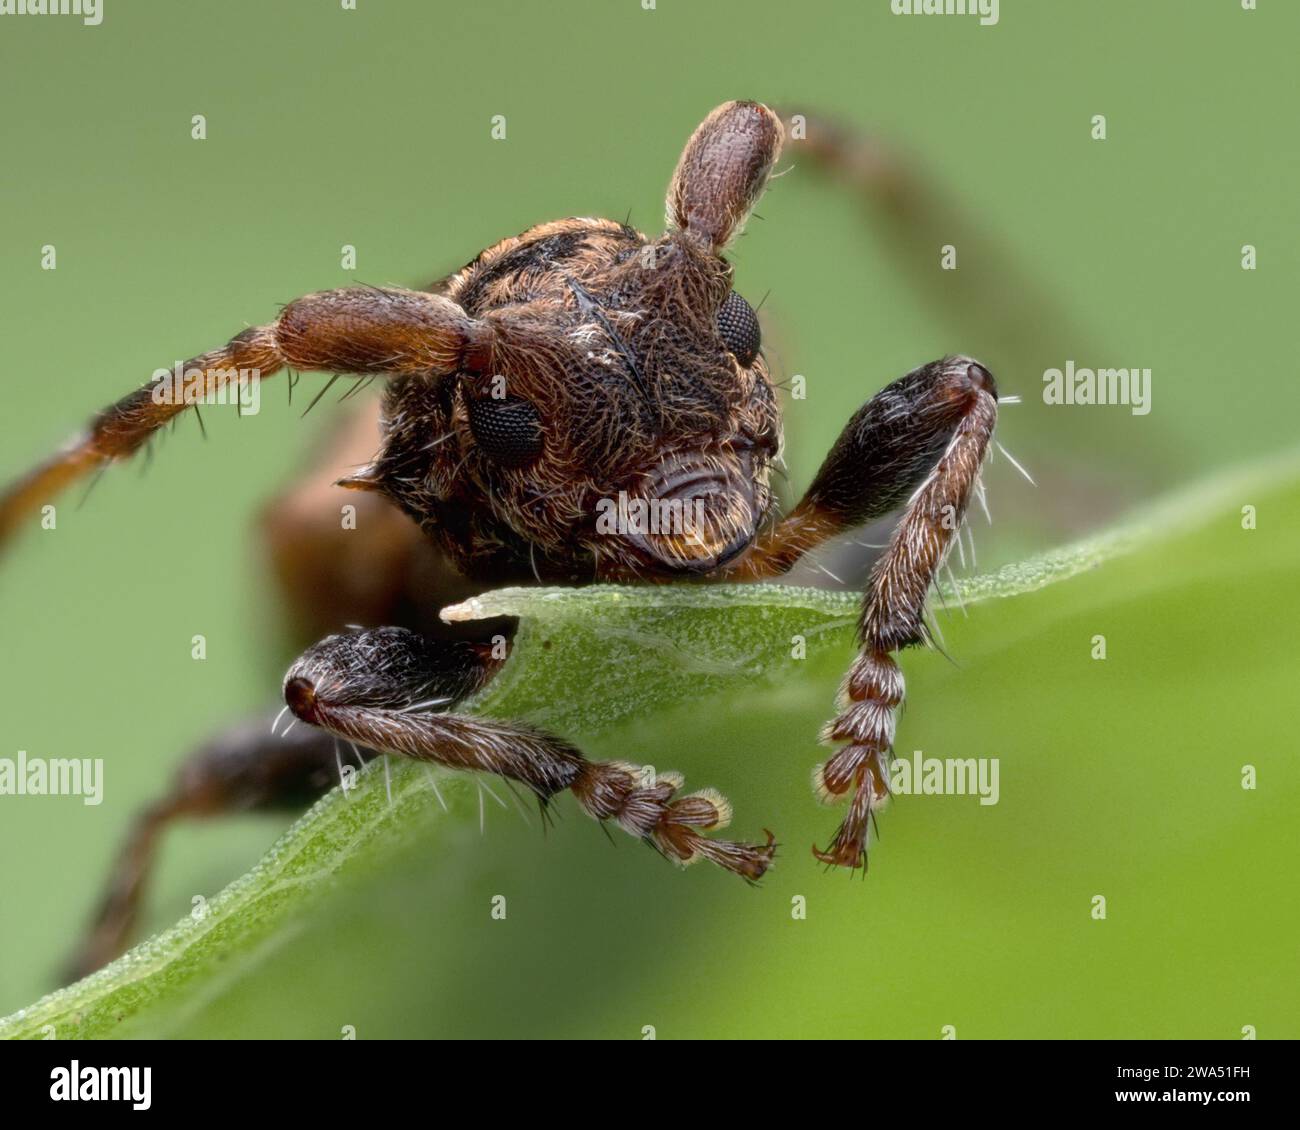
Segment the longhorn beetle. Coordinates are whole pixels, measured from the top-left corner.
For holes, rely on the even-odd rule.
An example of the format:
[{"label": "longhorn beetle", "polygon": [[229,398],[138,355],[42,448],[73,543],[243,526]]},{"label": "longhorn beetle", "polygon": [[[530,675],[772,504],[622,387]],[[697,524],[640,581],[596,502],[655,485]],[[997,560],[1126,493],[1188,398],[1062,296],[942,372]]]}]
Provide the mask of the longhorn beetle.
[{"label": "longhorn beetle", "polygon": [[[990,371],[966,356],[923,364],[880,391],[850,419],[803,498],[784,517],[775,517],[769,475],[782,447],[781,420],[753,309],[732,287],[732,269],[724,255],[763,191],[784,142],[781,119],[761,103],[738,101],[719,106],[693,132],[669,183],[666,233],[652,239],[624,224],[598,219],[560,219],[501,241],[429,291],[354,286],[307,295],[288,304],[276,318],[185,364],[205,396],[218,394],[245,369],[264,378],[285,369],[386,378],[379,411],[355,420],[343,446],[364,451],[369,462],[335,484],[357,493],[359,534],[341,535],[333,494],[307,486],[274,503],[264,521],[278,579],[300,630],[327,634],[290,666],[282,686],[286,707],[306,725],[277,740],[263,720],[223,734],[184,762],[167,794],[137,817],[73,972],[87,973],[122,951],[132,928],[159,833],[175,817],[303,804],[331,786],[339,738],[365,750],[508,777],[546,802],[565,789],[596,820],[612,821],[683,865],[700,857],[749,880],[759,880],[774,859],[775,843],[716,838],[732,817],[728,801],[711,789],[680,796],[680,775],[642,776],[635,765],[590,761],[568,741],[524,724],[454,713],[454,706],[489,680],[501,663],[485,639],[438,622],[438,608],[496,584],[755,580],[779,576],[825,540],[903,507],[902,517],[869,576],[859,626],[860,649],[843,682],[839,713],[822,734],[835,750],[814,776],[823,799],[846,802],[845,816],[819,859],[830,865],[863,868],[871,812],[888,796],[888,761],[904,679],[892,653],[923,640],[925,599],[962,520],[996,423],[998,394]],[[63,450],[10,486],[0,500],[0,538],[8,538],[62,486],[134,453],[193,400],[158,378],[104,410]],[[601,530],[602,501],[622,495],[646,503],[685,503],[690,524]]]}]

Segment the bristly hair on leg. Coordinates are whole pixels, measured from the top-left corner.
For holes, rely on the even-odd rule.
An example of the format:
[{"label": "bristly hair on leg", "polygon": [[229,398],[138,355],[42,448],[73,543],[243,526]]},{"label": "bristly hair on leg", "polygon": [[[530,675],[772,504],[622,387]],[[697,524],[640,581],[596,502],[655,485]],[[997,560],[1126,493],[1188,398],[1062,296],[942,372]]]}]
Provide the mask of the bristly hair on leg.
[{"label": "bristly hair on leg", "polygon": [[1001,442],[994,440],[997,450],[1001,452],[1015,468],[1026,480],[1032,486],[1036,486],[1036,482],[1027,470],[1014,457]]},{"label": "bristly hair on leg", "polygon": [[431,788],[444,813],[449,812],[447,804],[438,786],[437,779],[432,767],[426,764],[423,767]]},{"label": "bristly hair on leg", "polygon": [[338,738],[334,735],[333,742],[333,747],[337,769],[339,776],[339,786],[345,798],[350,801],[350,791],[348,787]]}]

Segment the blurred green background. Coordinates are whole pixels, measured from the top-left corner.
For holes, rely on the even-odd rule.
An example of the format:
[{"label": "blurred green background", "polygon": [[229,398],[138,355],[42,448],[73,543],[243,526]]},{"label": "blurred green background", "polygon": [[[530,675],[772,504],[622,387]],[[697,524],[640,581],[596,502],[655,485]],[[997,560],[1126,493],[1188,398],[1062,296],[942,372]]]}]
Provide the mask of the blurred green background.
[{"label": "blurred green background", "polygon": [[[1294,374],[1282,340],[1293,317],[1297,242],[1294,53],[1300,10],[1275,0],[1243,13],[1237,0],[1002,2],[1001,21],[890,16],[888,2],[527,3],[206,3],[106,2],[99,28],[68,18],[0,17],[0,88],[4,93],[0,279],[6,350],[5,477],[44,455],[92,412],[172,362],[219,343],[300,293],[353,281],[423,285],[499,238],[560,215],[607,215],[659,231],[663,191],[682,143],[711,106],[741,97],[832,114],[881,138],[938,192],[958,246],[960,280],[939,276],[937,245],[909,261],[889,216],[843,194],[792,146],[734,257],[739,291],[759,301],[776,377],[807,376],[809,399],[786,406],[790,477],[802,487],[851,411],[876,389],[919,362],[957,350],[980,356],[1024,403],[1004,410],[999,437],[1036,475],[1034,490],[998,460],[987,477],[997,525],[978,532],[982,568],[1060,543],[1155,495],[1294,444]],[[615,852],[576,811],[546,838],[498,810],[481,838],[472,815],[336,898],[275,953],[241,961],[165,1028],[169,1035],[442,1035],[697,1035],[937,1036],[945,1023],[970,1036],[1174,1036],[1297,1035],[1294,767],[1282,711],[1295,686],[1293,533],[1295,493],[1284,490],[1248,552],[1230,513],[1171,547],[1056,592],[1023,621],[1006,604],[946,630],[961,671],[917,656],[898,748],[1002,758],[1003,804],[921,798],[893,805],[866,886],[818,871],[805,846],[835,824],[806,785],[844,655],[793,678],[590,737],[589,752],[670,766],[733,797],[742,834],[770,824],[787,844],[781,868],[756,892],[701,867],[681,876],[630,844]],[[271,703],[288,660],[248,526],[257,505],[288,479],[332,417],[324,404],[304,422],[271,382],[259,417],[207,410],[208,442],[185,420],[143,474],[128,466],[105,476],[83,508],[63,498],[56,532],[31,531],[4,560],[0,581],[4,698],[0,755],[104,757],[106,802],[0,797],[0,1014],[42,994],[90,908],[125,825],[192,745],[222,725]],[[227,825],[186,826],[169,835],[145,925],[153,933],[250,867],[287,822],[247,816]],[[1040,373],[1065,362],[1153,369],[1153,410],[1044,408]],[[1097,676],[1086,640],[1111,624],[1128,639]],[[1088,898],[1113,891],[1111,921],[1089,921]],[[1271,788],[1243,793],[1236,779],[1249,760]],[[512,896],[509,926],[487,919],[488,897]],[[790,921],[791,895],[809,897],[809,921]],[[1107,115],[1109,139],[1090,141],[1091,115]],[[1240,270],[1244,243],[1259,247],[1259,270]],[[207,661],[189,659],[193,634],[208,636]],[[973,318],[970,285],[998,315]],[[57,246],[58,270],[40,270],[41,245]],[[356,272],[339,269],[341,245],[358,248]],[[209,139],[190,140],[191,116],[202,113]],[[507,116],[508,140],[490,138],[494,114]]]}]

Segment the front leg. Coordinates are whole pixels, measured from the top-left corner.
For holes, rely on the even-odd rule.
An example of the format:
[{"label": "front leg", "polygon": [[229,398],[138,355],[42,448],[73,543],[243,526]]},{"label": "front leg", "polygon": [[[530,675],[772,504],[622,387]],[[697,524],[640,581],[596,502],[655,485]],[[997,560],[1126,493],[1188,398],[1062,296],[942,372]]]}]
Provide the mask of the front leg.
[{"label": "front leg", "polygon": [[724,828],[732,815],[728,801],[711,789],[674,799],[683,779],[678,774],[657,774],[620,762],[591,762],[564,740],[524,724],[419,709],[435,676],[439,651],[417,634],[397,627],[334,634],[308,650],[289,669],[284,682],[284,698],[296,717],[337,736],[374,749],[462,770],[492,773],[524,784],[544,805],[561,790],[571,790],[583,809],[599,821],[613,819],[629,833],[647,841],[665,856],[683,865],[704,858],[751,881],[762,877],[776,852],[771,834],[763,846],[709,838],[704,834]]},{"label": "front leg", "polygon": [[920,367],[881,391],[852,417],[801,503],[731,570],[731,576],[752,579],[784,573],[804,553],[834,535],[871,521],[906,503],[901,520],[870,574],[859,624],[860,650],[841,688],[839,716],[822,732],[825,741],[844,744],[816,772],[817,791],[830,802],[848,798],[848,811],[829,847],[813,853],[828,864],[865,868],[865,847],[872,810],[888,796],[888,759],[892,749],[895,713],[905,694],[902,674],[891,653],[925,640],[923,613],[927,594],[961,524],[997,419],[996,387],[990,372],[967,357],[952,357]]}]

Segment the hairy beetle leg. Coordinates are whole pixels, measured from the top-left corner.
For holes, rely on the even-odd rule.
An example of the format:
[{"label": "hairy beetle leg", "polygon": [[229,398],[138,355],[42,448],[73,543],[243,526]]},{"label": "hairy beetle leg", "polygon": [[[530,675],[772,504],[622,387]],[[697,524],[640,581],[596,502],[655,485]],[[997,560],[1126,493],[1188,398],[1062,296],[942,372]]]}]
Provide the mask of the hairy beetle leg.
[{"label": "hairy beetle leg", "polygon": [[561,791],[571,790],[583,810],[599,821],[613,820],[630,834],[646,840],[668,858],[684,865],[703,858],[752,881],[761,877],[772,861],[776,847],[770,832],[762,845],[708,838],[728,824],[732,809],[723,796],[709,789],[678,797],[683,778],[614,761],[591,762],[571,743],[526,724],[451,713],[433,713],[409,708],[425,696],[444,644],[433,643],[403,628],[361,629],[331,636],[306,651],[289,669],[284,684],[285,701],[296,716],[315,727],[370,748],[460,770],[491,773],[523,784],[544,804]]},{"label": "hairy beetle leg", "polygon": [[[112,865],[105,891],[77,950],[61,969],[65,983],[85,977],[122,954],[131,942],[162,835],[173,821],[188,818],[207,818],[249,811],[299,812],[340,780],[334,739],[319,731],[299,726],[277,738],[271,731],[271,715],[236,725],[197,749],[182,763],[165,795],[136,815]],[[373,752],[361,751],[363,761],[375,757]]]},{"label": "hairy beetle leg", "polygon": [[860,650],[841,688],[839,716],[822,732],[824,742],[843,743],[815,775],[816,790],[827,801],[849,799],[848,810],[829,848],[813,851],[826,864],[863,868],[871,814],[888,796],[888,761],[894,738],[894,715],[904,696],[903,676],[891,653],[925,641],[924,612],[927,594],[963,522],[997,418],[996,386],[992,374],[976,361],[959,355],[924,365],[882,389],[848,423],[800,504],[729,571],[739,579],[757,579],[785,572],[807,552],[834,536],[903,508],[903,515],[869,577],[859,625]]}]

